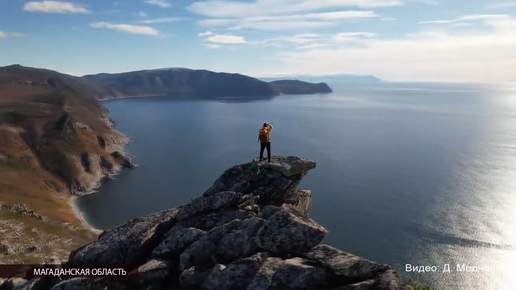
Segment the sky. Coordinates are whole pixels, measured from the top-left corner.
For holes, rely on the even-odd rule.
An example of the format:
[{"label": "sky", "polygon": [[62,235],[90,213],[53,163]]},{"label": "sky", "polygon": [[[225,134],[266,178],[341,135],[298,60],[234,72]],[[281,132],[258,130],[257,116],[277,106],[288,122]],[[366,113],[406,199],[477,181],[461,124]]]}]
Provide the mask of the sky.
[{"label": "sky", "polygon": [[257,77],[308,74],[318,75],[344,73],[374,75],[385,80],[400,81],[493,83],[516,83],[516,1],[504,0],[259,0],[233,1],[143,0],[79,0],[74,2],[44,1],[0,0],[0,66],[14,64],[51,69],[78,76],[103,72],[112,73],[157,68],[180,67],[246,74]]}]

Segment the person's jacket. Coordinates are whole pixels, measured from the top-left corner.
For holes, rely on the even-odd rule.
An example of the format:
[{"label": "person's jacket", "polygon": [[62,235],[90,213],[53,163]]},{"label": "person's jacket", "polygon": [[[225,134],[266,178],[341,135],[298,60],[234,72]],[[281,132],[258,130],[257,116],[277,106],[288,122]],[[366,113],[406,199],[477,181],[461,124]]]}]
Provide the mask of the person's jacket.
[{"label": "person's jacket", "polygon": [[[268,124],[267,127],[262,127],[259,131],[259,138],[261,143],[266,143],[271,142],[270,136],[270,132],[273,130],[273,126],[270,124]],[[262,139],[262,134],[265,138],[266,139]]]}]

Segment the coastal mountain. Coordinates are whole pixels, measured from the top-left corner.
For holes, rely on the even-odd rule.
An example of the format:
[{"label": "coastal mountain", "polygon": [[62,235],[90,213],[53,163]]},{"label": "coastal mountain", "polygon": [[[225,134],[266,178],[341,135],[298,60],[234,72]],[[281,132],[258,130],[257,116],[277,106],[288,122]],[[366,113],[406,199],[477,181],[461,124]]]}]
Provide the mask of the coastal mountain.
[{"label": "coastal mountain", "polygon": [[298,81],[317,83],[323,82],[333,84],[342,84],[346,83],[350,84],[373,83],[379,83],[384,81],[374,76],[370,75],[364,75],[342,74],[331,74],[329,75],[292,75],[277,77],[266,77],[258,78],[264,81],[269,81],[267,82],[282,80],[300,80]]},{"label": "coastal mountain", "polygon": [[[0,221],[0,229],[12,233],[0,242],[12,245],[11,250],[20,255],[12,255],[7,258],[0,256],[2,262],[42,261],[45,255],[43,245],[56,244],[63,251],[88,241],[94,237],[70,206],[71,195],[93,190],[102,178],[132,166],[122,149],[129,139],[113,129],[113,123],[109,118],[106,110],[97,99],[109,93],[88,79],[75,77],[48,70],[24,67],[16,65],[0,68]],[[38,232],[31,232],[29,228],[37,228]]]},{"label": "coastal mountain", "polygon": [[269,97],[284,94],[305,94],[328,93],[332,92],[331,88],[325,83],[314,84],[305,82],[293,81],[285,81],[268,83],[251,77],[239,74],[219,73],[206,70],[196,70],[184,68],[170,68],[138,71],[114,74],[105,74],[87,75],[82,78],[95,82],[100,85],[106,90],[113,93],[112,97],[156,95],[186,96],[199,97]]},{"label": "coastal mountain", "polygon": [[[187,204],[135,219],[102,233],[96,241],[74,250],[62,264],[64,268],[91,267],[109,267],[122,269],[130,274],[123,277],[42,277],[22,276],[6,283],[18,284],[19,289],[35,290],[72,289],[126,289],[229,290],[233,289],[266,290],[278,289],[287,290],[320,290],[353,289],[412,290],[392,267],[371,261],[322,243],[329,232],[310,217],[312,195],[310,190],[296,188],[306,174],[317,166],[314,161],[294,156],[275,156],[271,163],[252,161],[248,163],[236,165],[226,170],[204,193]],[[24,269],[28,274],[34,271]]]}]

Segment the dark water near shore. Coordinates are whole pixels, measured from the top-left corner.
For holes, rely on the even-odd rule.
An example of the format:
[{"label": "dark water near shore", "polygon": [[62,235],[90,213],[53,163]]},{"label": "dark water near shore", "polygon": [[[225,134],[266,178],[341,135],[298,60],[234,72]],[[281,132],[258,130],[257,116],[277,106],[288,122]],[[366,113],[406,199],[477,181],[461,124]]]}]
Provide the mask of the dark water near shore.
[{"label": "dark water near shore", "polygon": [[[387,84],[363,86],[335,86],[336,93],[328,95],[300,96],[284,96],[271,100],[244,102],[238,100],[212,101],[175,101],[165,97],[135,98],[104,102],[119,130],[134,140],[127,148],[128,153],[136,156],[138,167],[104,183],[99,192],[78,198],[77,203],[89,223],[96,228],[107,229],[130,219],[183,204],[204,192],[223,171],[233,165],[250,161],[258,152],[257,131],[263,122],[274,124],[272,155],[297,155],[316,160],[318,166],[305,177],[301,187],[311,188],[314,198],[311,217],[330,230],[326,243],[369,259],[394,266],[400,274],[432,285],[434,289],[515,289],[510,275],[516,271],[516,89],[483,86],[422,84]],[[436,266],[437,273],[406,273],[406,264],[422,266]],[[480,272],[457,272],[457,264],[491,268]],[[443,273],[445,263],[451,265],[451,273]]]}]

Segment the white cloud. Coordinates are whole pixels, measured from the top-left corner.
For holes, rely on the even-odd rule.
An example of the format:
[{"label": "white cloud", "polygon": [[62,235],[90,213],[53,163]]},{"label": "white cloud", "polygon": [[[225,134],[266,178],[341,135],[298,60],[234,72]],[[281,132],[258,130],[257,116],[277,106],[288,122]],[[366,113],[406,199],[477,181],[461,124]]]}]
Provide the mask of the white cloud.
[{"label": "white cloud", "polygon": [[29,2],[24,5],[23,8],[24,11],[32,12],[55,13],[89,13],[90,11],[83,7],[79,5],[68,2],[50,1],[42,1],[40,2]]},{"label": "white cloud", "polygon": [[203,37],[212,35],[214,34],[210,31],[205,31],[207,32],[197,34],[201,37]]},{"label": "white cloud", "polygon": [[406,0],[404,1],[410,2],[414,2],[430,5],[439,5],[440,3],[439,1],[433,0]]},{"label": "white cloud", "polygon": [[105,22],[97,22],[99,23],[95,23],[91,24],[92,27],[97,28],[104,28],[116,30],[128,33],[135,34],[140,34],[147,35],[158,36],[160,35],[159,31],[156,30],[150,27],[142,26],[137,26],[125,24],[113,24]]},{"label": "white cloud", "polygon": [[146,0],[145,3],[159,6],[163,8],[166,8],[171,6],[172,5],[168,2],[164,0]]},{"label": "white cloud", "polygon": [[379,17],[379,16],[372,11],[337,11],[333,12],[284,15],[260,16],[237,19],[235,18],[208,19],[199,21],[199,25],[207,27],[212,27],[236,29],[244,29],[248,28],[252,29],[269,30],[302,29],[316,28],[325,27],[338,24],[338,21],[358,19],[367,19]]},{"label": "white cloud", "polygon": [[273,15],[290,14],[328,9],[333,9],[347,7],[358,7],[363,8],[382,7],[397,6],[402,4],[401,0],[319,0],[315,1],[311,0],[258,0],[249,3],[230,1],[212,1],[196,2],[187,7],[188,10],[194,13],[209,17],[220,18],[231,18],[236,16],[241,18],[266,15]]},{"label": "white cloud", "polygon": [[155,19],[152,19],[140,21],[140,23],[151,24],[158,23],[162,23],[175,22],[187,20],[187,18],[159,18]]},{"label": "white cloud", "polygon": [[512,7],[516,7],[516,2],[508,2],[506,3],[502,3],[489,5],[487,8],[495,9],[506,8]]},{"label": "white cloud", "polygon": [[464,22],[460,23],[456,23],[451,26],[459,27],[472,26],[472,25],[471,23],[467,23]]},{"label": "white cloud", "polygon": [[213,49],[219,48],[222,46],[215,44],[203,44],[207,47]]},{"label": "white cloud", "polygon": [[376,34],[368,32],[341,32],[343,33],[331,34],[312,34],[314,33],[297,34],[291,37],[280,37],[263,40],[261,41],[249,42],[250,44],[254,44],[277,45],[283,43],[290,43],[296,45],[296,49],[307,49],[311,48],[337,46],[347,43],[356,41],[361,40],[365,38],[371,38],[376,36]]},{"label": "white cloud", "polygon": [[146,12],[140,11],[138,14],[138,16],[143,17],[148,17],[148,14]]},{"label": "white cloud", "polygon": [[228,35],[214,35],[207,38],[208,43],[209,42],[215,43],[230,44],[241,44],[246,43],[246,42],[244,38],[240,36]]},{"label": "white cloud", "polygon": [[[379,7],[391,7],[400,6],[407,2],[417,2],[432,5],[436,5],[441,2],[434,0],[254,0],[250,2],[218,0],[197,1],[185,8],[191,12],[208,18],[200,21],[198,25],[230,30],[245,29],[276,30],[311,29],[332,26],[343,20],[375,18],[385,21],[392,21],[397,19],[387,17],[381,18],[372,11],[338,11],[352,7],[357,7],[363,9]],[[332,10],[334,12],[326,12]]]},{"label": "white cloud", "polygon": [[[406,39],[382,39],[370,38],[354,40],[361,45],[343,46],[328,48],[318,48],[299,51],[290,50],[279,55],[277,60],[286,62],[280,66],[286,69],[280,73],[289,74],[309,73],[314,74],[326,74],[347,72],[361,74],[373,74],[385,79],[407,81],[439,81],[450,82],[454,81],[475,82],[516,82],[516,33],[516,19],[512,17],[480,17],[486,25],[492,28],[489,32],[485,30],[462,32],[435,30],[428,30],[416,34]],[[478,19],[478,17],[463,17],[467,19]]]},{"label": "white cloud", "polygon": [[502,19],[510,17],[509,15],[497,14],[487,14],[483,15],[468,15],[449,20],[444,20],[422,21],[417,23],[422,24],[446,24],[459,22],[464,21],[482,20],[495,19]]},{"label": "white cloud", "polygon": [[28,37],[28,35],[23,33],[8,33],[0,31],[0,38],[6,38],[13,37],[17,38]]},{"label": "white cloud", "polygon": [[23,37],[21,38],[25,37],[28,37],[28,35],[24,33],[12,33],[8,35],[11,37]]}]

